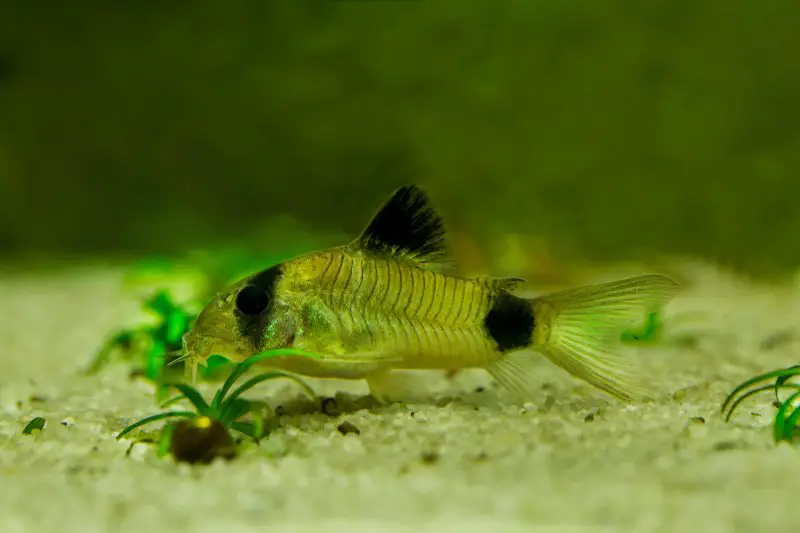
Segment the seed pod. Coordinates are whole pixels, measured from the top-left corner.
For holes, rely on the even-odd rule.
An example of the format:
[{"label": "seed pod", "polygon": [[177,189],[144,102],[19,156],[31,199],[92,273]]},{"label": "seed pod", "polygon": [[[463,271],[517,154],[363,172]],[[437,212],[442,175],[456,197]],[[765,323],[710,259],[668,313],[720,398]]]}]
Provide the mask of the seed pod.
[{"label": "seed pod", "polygon": [[225,427],[218,421],[205,416],[199,416],[194,418],[183,420],[175,424],[171,435],[170,452],[177,461],[192,463],[208,464],[216,458],[232,459],[236,454],[234,441]]}]

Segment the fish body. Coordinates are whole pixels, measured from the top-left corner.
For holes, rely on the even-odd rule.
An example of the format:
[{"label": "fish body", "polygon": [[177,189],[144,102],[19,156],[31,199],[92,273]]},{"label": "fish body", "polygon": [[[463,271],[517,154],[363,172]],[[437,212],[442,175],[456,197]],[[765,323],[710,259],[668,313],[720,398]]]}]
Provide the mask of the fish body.
[{"label": "fish body", "polygon": [[470,278],[453,275],[443,222],[419,187],[409,186],[398,189],[376,214],[359,238],[346,245],[311,253],[277,264],[242,280],[220,293],[203,309],[184,341],[187,356],[201,362],[214,353],[239,361],[266,350],[291,347],[318,354],[320,358],[287,357],[270,360],[268,365],[311,377],[366,380],[373,395],[379,400],[402,399],[416,389],[412,380],[400,370],[483,368],[510,390],[529,399],[535,391],[535,377],[526,357],[514,357],[528,349],[540,352],[568,372],[621,399],[634,399],[643,393],[635,367],[619,342],[621,332],[667,302],[678,288],[670,277],[654,273],[532,298],[524,298],[512,294],[522,278]]}]

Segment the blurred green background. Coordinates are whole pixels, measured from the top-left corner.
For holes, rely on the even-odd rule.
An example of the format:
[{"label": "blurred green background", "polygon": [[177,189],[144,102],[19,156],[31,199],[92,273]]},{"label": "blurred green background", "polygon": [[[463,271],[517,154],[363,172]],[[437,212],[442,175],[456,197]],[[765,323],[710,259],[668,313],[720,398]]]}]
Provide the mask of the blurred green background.
[{"label": "blurred green background", "polygon": [[798,196],[800,184],[800,5],[796,0],[643,0],[639,1],[449,0],[274,0],[81,2],[7,1],[0,8],[0,252],[6,257],[23,254],[152,254],[205,246],[243,236],[286,215],[312,231],[356,233],[396,186],[414,181],[427,188],[451,225],[483,245],[508,231],[541,236],[559,256],[619,261],[664,253],[700,255],[755,272],[793,270],[800,261]]}]

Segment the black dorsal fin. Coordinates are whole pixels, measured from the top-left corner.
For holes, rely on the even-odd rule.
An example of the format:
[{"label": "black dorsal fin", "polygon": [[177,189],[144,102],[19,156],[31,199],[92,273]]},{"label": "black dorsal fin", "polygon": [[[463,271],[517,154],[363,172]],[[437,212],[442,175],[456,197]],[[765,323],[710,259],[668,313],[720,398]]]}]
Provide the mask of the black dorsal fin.
[{"label": "black dorsal fin", "polygon": [[362,234],[352,245],[365,251],[402,257],[432,268],[441,268],[452,266],[446,240],[446,231],[441,217],[432,206],[423,190],[415,185],[407,185],[397,190],[391,197],[378,211]]}]

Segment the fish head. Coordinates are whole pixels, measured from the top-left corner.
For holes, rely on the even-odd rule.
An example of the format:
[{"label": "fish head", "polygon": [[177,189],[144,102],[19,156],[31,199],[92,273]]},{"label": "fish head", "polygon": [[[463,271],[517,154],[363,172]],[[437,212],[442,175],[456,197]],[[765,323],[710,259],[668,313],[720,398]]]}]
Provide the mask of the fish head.
[{"label": "fish head", "polygon": [[292,346],[298,329],[297,314],[281,295],[279,288],[281,277],[280,265],[235,283],[213,298],[200,312],[191,330],[183,336],[184,358],[196,364],[205,364],[209,356],[218,355],[237,363],[264,351]]}]

